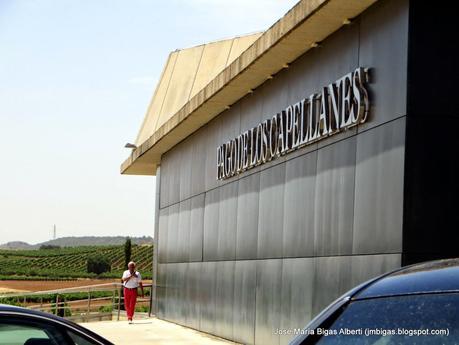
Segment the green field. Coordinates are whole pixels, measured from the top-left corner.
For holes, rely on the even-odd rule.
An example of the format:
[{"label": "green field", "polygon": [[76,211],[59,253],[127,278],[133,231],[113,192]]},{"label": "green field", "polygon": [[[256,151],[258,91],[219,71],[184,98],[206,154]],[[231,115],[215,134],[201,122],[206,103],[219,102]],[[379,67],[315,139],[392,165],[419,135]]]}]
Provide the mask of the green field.
[{"label": "green field", "polygon": [[[0,280],[11,279],[28,279],[32,280],[47,279],[95,278],[118,278],[124,270],[124,246],[82,246],[78,247],[66,247],[58,249],[24,250],[0,250]],[[151,279],[151,273],[153,250],[152,245],[133,245],[131,260],[136,261],[139,271],[142,271],[143,278]],[[87,258],[95,254],[102,254],[111,260],[111,272],[107,272],[97,277],[94,273],[86,273]]]}]

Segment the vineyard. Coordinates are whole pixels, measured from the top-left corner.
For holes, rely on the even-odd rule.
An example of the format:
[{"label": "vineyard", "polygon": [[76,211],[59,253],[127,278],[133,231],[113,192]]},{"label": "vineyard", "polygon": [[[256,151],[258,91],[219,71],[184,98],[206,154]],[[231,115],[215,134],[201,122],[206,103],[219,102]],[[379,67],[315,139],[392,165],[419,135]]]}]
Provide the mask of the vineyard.
[{"label": "vineyard", "polygon": [[[84,247],[67,247],[58,249],[40,250],[0,250],[0,279],[31,279],[35,280],[44,279],[93,278],[97,276],[93,273],[87,273],[87,258],[95,254],[102,254],[110,260],[111,264],[111,272],[106,272],[99,276],[101,278],[118,278],[126,268],[124,266],[124,246],[86,246]],[[137,263],[138,270],[141,271],[144,278],[151,278],[151,274],[153,250],[152,245],[133,245],[131,259]]]}]

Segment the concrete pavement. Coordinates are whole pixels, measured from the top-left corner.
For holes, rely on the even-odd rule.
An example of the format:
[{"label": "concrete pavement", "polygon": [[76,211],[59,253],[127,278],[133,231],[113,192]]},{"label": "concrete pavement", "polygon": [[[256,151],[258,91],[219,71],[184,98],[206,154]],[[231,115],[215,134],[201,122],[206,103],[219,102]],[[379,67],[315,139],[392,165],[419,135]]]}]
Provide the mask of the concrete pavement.
[{"label": "concrete pavement", "polygon": [[130,324],[126,321],[107,321],[83,323],[81,325],[97,333],[111,341],[117,345],[151,345],[155,344],[166,345],[194,345],[222,345],[235,344],[235,343],[219,338],[188,328],[152,317],[135,320],[133,324]]}]

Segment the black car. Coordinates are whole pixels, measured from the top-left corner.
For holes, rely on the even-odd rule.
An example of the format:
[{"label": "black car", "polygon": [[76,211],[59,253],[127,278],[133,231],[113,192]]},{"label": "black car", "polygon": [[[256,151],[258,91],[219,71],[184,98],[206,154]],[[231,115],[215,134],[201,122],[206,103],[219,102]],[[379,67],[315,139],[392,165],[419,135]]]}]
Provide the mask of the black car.
[{"label": "black car", "polygon": [[8,305],[0,305],[0,345],[112,345],[114,344],[91,331],[84,328],[75,323],[51,314]]},{"label": "black car", "polygon": [[353,289],[334,302],[315,318],[302,330],[297,330],[298,336],[291,341],[292,345],[306,344],[333,345],[360,345],[453,344],[459,344],[459,259],[448,259],[417,264],[399,269],[369,281]]}]

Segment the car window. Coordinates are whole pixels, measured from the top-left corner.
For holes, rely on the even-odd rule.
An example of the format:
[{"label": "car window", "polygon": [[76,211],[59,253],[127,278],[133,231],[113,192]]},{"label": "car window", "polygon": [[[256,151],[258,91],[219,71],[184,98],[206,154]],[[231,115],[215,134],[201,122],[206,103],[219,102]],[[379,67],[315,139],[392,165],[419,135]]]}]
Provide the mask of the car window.
[{"label": "car window", "polygon": [[50,323],[39,321],[31,320],[27,318],[11,317],[0,317],[0,345],[72,345],[74,344],[69,344],[67,335],[62,333],[57,327]]},{"label": "car window", "polygon": [[9,324],[0,324],[0,345],[22,345],[29,339],[50,339],[44,330],[29,326]]},{"label": "car window", "polygon": [[72,331],[68,330],[67,332],[69,336],[73,341],[75,344],[76,345],[98,345],[101,343],[89,340],[78,334]]},{"label": "car window", "polygon": [[392,297],[363,300],[351,302],[342,313],[329,327],[316,329],[314,333],[323,335],[316,343],[322,345],[403,345],[408,344],[427,345],[442,344],[446,345],[459,344],[459,294],[430,294]]}]

